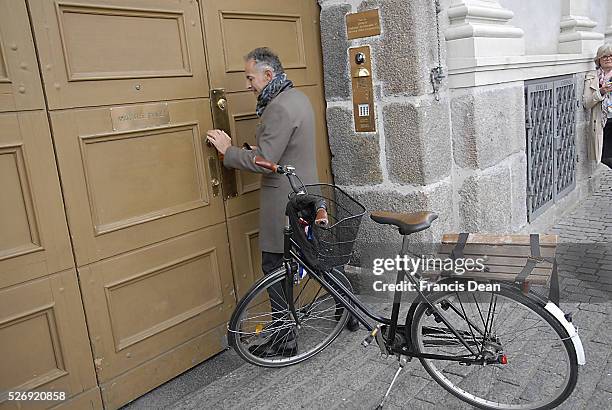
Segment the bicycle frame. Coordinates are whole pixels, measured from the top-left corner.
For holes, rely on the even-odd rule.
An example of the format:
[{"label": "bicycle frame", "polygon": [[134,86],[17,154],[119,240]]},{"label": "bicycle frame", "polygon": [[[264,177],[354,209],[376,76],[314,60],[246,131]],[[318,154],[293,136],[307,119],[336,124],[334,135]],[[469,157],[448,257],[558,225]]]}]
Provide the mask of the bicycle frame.
[{"label": "bicycle frame", "polygon": [[[339,306],[345,308],[344,315],[349,312],[371,333],[362,344],[367,347],[375,338],[382,355],[397,355],[400,365],[379,407],[381,408],[406,361],[406,357],[447,361],[465,365],[507,364],[507,359],[502,346],[499,336],[490,332],[493,327],[497,302],[497,292],[491,291],[486,323],[477,301],[473,296],[483,327],[479,323],[480,319],[471,320],[465,310],[458,292],[454,292],[460,308],[454,307],[453,297],[446,298],[452,291],[440,295],[421,288],[421,277],[404,270],[397,271],[396,285],[407,279],[418,292],[409,309],[405,326],[398,326],[399,311],[402,300],[403,286],[395,286],[391,316],[387,318],[369,310],[352,291],[350,284],[346,284],[344,275],[334,275],[334,265],[342,265],[348,261],[346,252],[339,255],[340,259],[331,259],[317,250],[317,257],[321,256],[321,270],[318,262],[309,263],[311,254],[303,254],[300,245],[301,237],[293,241],[291,224],[302,229],[297,222],[287,218],[284,235],[283,271],[279,269],[274,275],[273,282],[259,282],[251,291],[250,295],[255,295],[280,279],[288,307],[289,320],[293,319],[294,323],[289,325],[296,328],[298,338],[301,320],[308,320],[314,302],[319,300],[323,288],[335,301],[329,301],[326,295],[322,301],[331,302],[335,318],[338,322]],[[499,284],[508,291],[520,292],[549,312],[566,330],[574,345],[577,354],[578,364],[584,364],[584,352],[579,338],[573,325],[566,320],[562,311],[554,304],[526,289],[517,289],[517,285]],[[487,398],[480,398],[461,388],[441,375],[432,363],[423,361],[423,365],[429,374],[448,391],[468,403],[489,408],[502,408],[498,406],[491,406]],[[294,291],[299,299],[305,287],[295,291],[295,274],[297,269],[304,269],[309,275],[305,285],[311,278],[321,286],[305,310],[295,308]],[[255,164],[274,172],[286,175],[295,195],[308,194],[307,188],[296,175],[294,167],[275,164],[260,157],[254,157]],[[560,395],[552,398],[550,403],[558,404],[561,397],[566,398],[575,386],[577,373],[572,367],[571,350],[566,347],[569,358],[567,383]],[[422,346],[463,346],[466,350],[454,355],[424,353],[415,351]],[[546,320],[557,335],[563,337],[563,333],[536,309],[516,295],[503,294],[519,305],[523,305]],[[326,344],[316,346],[306,354],[316,354],[335,339],[345,323],[336,323],[331,334],[327,335]],[[238,353],[249,362],[274,367],[292,364],[292,360],[285,362],[252,361],[252,356],[239,348]],[[317,207],[313,223],[324,227],[328,223],[327,206]],[[450,308],[452,316],[456,315],[468,326],[466,331],[463,324],[457,324],[458,331],[449,321],[443,312]],[[242,299],[239,312],[244,312],[252,300]],[[433,316],[415,328],[415,316],[420,321],[422,316]],[[404,234],[401,254],[406,255],[408,239]],[[232,315],[232,329],[239,324],[240,317]],[[361,214],[350,216],[361,218],[365,213],[365,207],[349,196],[364,210]],[[306,356],[293,362],[297,363],[311,356]],[[462,280],[449,278],[441,282]],[[233,333],[235,344],[240,341]],[[418,330],[416,342],[412,336]],[[271,350],[277,355],[285,352]],[[301,184],[297,186],[293,178]],[[283,321],[287,317],[283,311]],[[373,326],[369,319],[375,321]]]},{"label": "bicycle frame", "polygon": [[[430,354],[415,352],[411,344],[409,349],[405,346],[398,352],[393,352],[393,343],[398,327],[398,321],[402,292],[396,289],[394,293],[392,312],[391,318],[385,318],[371,311],[348,289],[330,272],[318,273],[299,255],[292,248],[300,248],[291,237],[293,231],[288,224],[284,230],[285,247],[284,252],[284,263],[287,268],[286,293],[289,303],[289,309],[295,320],[297,316],[293,301],[292,286],[288,286],[289,281],[293,281],[293,273],[289,266],[292,260],[297,261],[312,277],[316,278],[323,288],[335,297],[340,304],[358,319],[368,331],[373,331],[374,327],[364,318],[363,314],[379,323],[390,326],[385,347],[389,353],[397,353],[412,357],[454,361],[470,363],[478,363],[476,359],[471,356],[476,356],[478,352],[473,350],[471,346],[444,317],[439,311],[437,307],[430,303],[424,294],[419,288],[417,279],[402,270],[398,271],[396,283],[400,283],[405,275],[414,284],[419,294],[418,300],[428,304],[440,317],[445,325],[470,352],[470,356],[454,356]],[[405,235],[402,246],[402,250],[406,249],[407,239]]]}]

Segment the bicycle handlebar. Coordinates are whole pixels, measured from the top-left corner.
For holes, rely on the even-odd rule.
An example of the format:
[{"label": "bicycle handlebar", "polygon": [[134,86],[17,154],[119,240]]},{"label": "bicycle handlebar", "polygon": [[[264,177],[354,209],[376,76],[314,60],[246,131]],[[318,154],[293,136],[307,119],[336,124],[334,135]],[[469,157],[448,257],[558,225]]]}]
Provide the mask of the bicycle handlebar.
[{"label": "bicycle handlebar", "polygon": [[[294,177],[299,179],[295,173],[295,169],[291,166],[285,166],[279,165],[260,156],[254,156],[254,163],[258,166],[269,170],[275,173],[286,175],[293,191],[297,194],[301,192],[306,193],[305,191],[296,187],[292,178]],[[329,223],[327,211],[324,202],[317,205],[317,209],[314,223],[320,226],[325,226]],[[301,187],[302,188],[306,189],[300,179]]]},{"label": "bicycle handlebar", "polygon": [[264,168],[276,173],[285,173],[283,172],[279,172],[279,166],[276,164],[262,157],[258,156],[257,156],[255,157],[254,158],[254,163],[260,167]]}]

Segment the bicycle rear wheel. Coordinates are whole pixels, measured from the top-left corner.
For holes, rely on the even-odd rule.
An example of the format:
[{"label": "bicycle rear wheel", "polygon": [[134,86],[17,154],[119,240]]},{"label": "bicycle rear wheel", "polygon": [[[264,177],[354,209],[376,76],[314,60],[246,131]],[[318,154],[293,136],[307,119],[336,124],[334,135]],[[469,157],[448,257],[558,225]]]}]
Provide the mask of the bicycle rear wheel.
[{"label": "bicycle rear wheel", "polygon": [[[317,279],[308,274],[298,283],[292,283],[292,291],[296,314],[300,323],[298,327],[290,311],[287,301],[285,284],[287,275],[284,266],[259,281],[241,300],[233,314],[228,327],[228,340],[230,344],[243,359],[255,365],[267,367],[281,367],[298,363],[311,357],[323,350],[339,335],[347,321],[349,312],[324,289]],[[350,282],[341,272],[334,270],[334,276],[350,289]],[[278,355],[267,356],[270,351],[279,351]],[[271,296],[276,301],[271,303]]]},{"label": "bicycle rear wheel", "polygon": [[[410,335],[415,351],[423,353],[457,356],[480,360],[478,364],[420,358],[421,363],[434,380],[456,397],[476,407],[488,409],[547,409],[555,407],[564,401],[572,392],[576,384],[578,371],[576,352],[567,332],[543,307],[514,288],[502,286],[500,292],[469,291],[459,292],[437,292],[427,295],[427,299],[439,310],[438,314],[428,304],[422,303],[416,308],[412,321]],[[449,330],[444,321],[450,323],[467,344],[467,347]],[[408,316],[407,327],[411,324]]]}]

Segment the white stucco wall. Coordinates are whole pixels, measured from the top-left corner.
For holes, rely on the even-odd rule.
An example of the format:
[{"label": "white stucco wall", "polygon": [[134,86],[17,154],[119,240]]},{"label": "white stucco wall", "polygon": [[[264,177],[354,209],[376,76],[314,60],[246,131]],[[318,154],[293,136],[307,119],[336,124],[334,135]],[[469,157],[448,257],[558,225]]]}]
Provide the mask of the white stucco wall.
[{"label": "white stucco wall", "polygon": [[[539,54],[557,54],[558,42],[560,29],[561,11],[561,0],[497,0],[503,7],[513,11],[515,15],[511,22],[511,24],[524,30],[525,34],[525,40],[526,54],[530,55]],[[607,5],[606,7],[607,0],[588,0],[590,7],[589,17],[598,24],[593,30],[604,34],[607,24]]]},{"label": "white stucco wall", "polygon": [[607,0],[589,0],[590,8],[590,18],[598,23],[597,27],[595,27],[593,31],[596,31],[601,33],[605,33],[606,26],[608,25],[607,21]]}]

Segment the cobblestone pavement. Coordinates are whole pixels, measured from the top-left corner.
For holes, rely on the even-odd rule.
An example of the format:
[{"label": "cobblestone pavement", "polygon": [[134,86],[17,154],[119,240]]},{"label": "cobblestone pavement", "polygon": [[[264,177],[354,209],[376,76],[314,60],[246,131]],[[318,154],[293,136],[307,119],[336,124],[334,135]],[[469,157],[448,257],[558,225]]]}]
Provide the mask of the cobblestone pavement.
[{"label": "cobblestone pavement", "polygon": [[[353,333],[345,330],[333,344],[318,355],[299,365],[281,369],[266,369],[244,364],[231,349],[222,353],[128,405],[126,409],[170,408],[183,410],[209,408],[239,409],[243,408],[374,409],[383,396],[397,368],[397,361],[393,359],[381,359],[374,346],[364,350],[359,344],[367,334],[363,330]],[[549,232],[559,234],[563,244],[560,257],[562,309],[574,312],[573,320],[578,329],[586,351],[587,364],[581,367],[577,386],[571,397],[558,408],[567,409],[601,409],[612,408],[612,307],[610,295],[612,288],[612,170],[602,174],[601,187],[555,225]],[[389,409],[438,409],[471,408],[450,395],[430,378],[418,361],[414,360],[406,366],[385,406]]]}]

